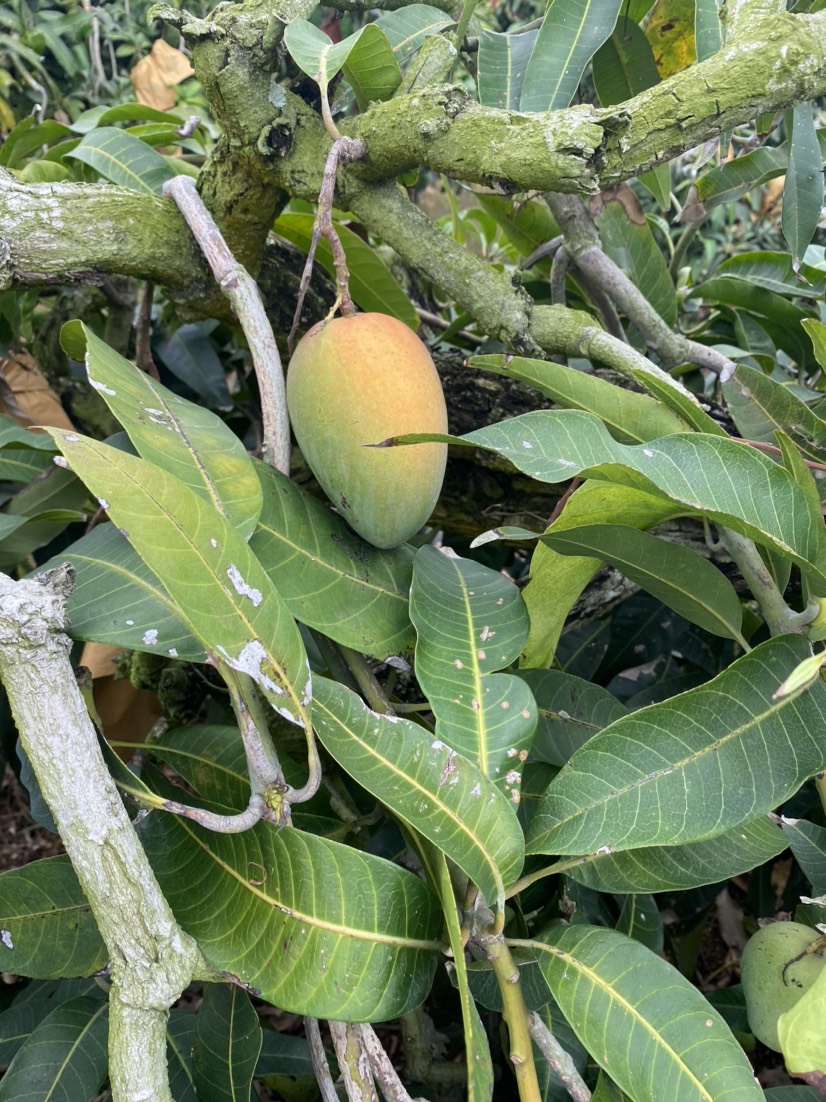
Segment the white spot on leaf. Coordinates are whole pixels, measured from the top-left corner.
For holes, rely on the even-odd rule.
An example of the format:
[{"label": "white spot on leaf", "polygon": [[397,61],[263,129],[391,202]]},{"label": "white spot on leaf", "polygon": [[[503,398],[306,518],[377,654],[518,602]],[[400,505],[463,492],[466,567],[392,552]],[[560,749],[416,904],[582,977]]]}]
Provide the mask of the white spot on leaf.
[{"label": "white spot on leaf", "polygon": [[0,941],[5,948],[12,951],[14,947],[11,934],[7,929],[0,929]]},{"label": "white spot on leaf", "polygon": [[142,641],[144,645],[156,645],[158,641],[158,633],[157,629],[149,629],[143,634]]},{"label": "white spot on leaf", "polygon": [[89,382],[93,389],[97,391],[111,396],[115,396],[117,392],[100,382],[89,376]]},{"label": "white spot on leaf", "polygon": [[256,608],[260,605],[263,599],[263,595],[259,589],[249,586],[244,580],[239,570],[234,563],[228,567],[226,572],[236,591],[241,596],[248,597]]}]

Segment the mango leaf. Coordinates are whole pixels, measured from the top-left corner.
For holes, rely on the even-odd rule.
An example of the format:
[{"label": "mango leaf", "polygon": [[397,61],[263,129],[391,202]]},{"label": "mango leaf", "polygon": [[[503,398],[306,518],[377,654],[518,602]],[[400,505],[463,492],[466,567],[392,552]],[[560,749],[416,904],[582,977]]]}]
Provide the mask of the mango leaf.
[{"label": "mango leaf", "polygon": [[536,706],[525,682],[511,674],[495,673],[517,659],[528,632],[527,611],[516,586],[498,571],[427,545],[416,554],[410,600],[411,616],[417,632],[415,663],[417,677],[436,717],[436,737],[474,762],[514,803],[518,803],[521,771],[536,725]]},{"label": "mango leaf", "polygon": [[193,1082],[192,1067],[192,1052],[195,1039],[196,1015],[174,1007],[170,1012],[167,1028],[167,1057],[170,1092],[176,1102],[198,1102]]},{"label": "mango leaf", "polygon": [[[484,210],[491,215],[502,230],[509,243],[516,249],[520,256],[529,256],[541,245],[553,239],[559,232],[559,227],[545,203],[536,199],[517,203],[499,196],[479,193],[476,198]],[[550,260],[545,258],[536,263],[534,267],[537,272],[550,275]]]},{"label": "mango leaf", "polygon": [[765,1102],[822,1102],[822,1094],[814,1088],[800,1085],[800,1086],[783,1087],[766,1089],[764,1093]]},{"label": "mango leaf", "polygon": [[722,34],[719,10],[718,0],[696,0],[695,9],[695,43],[697,60],[702,61],[714,55],[720,49],[722,42]]},{"label": "mango leaf", "polygon": [[50,118],[38,124],[32,115],[14,127],[4,143],[0,155],[0,164],[10,169],[18,169],[29,156],[70,133],[69,127]]},{"label": "mango leaf", "polygon": [[561,1009],[590,1054],[633,1100],[667,1097],[670,1102],[717,1102],[725,1096],[727,1102],[763,1102],[763,1095],[747,1058],[726,1024],[700,992],[671,965],[642,945],[612,930],[585,925],[548,930],[539,940],[530,943],[537,953],[541,969]]},{"label": "mango leaf", "polygon": [[[822,295],[826,290],[826,272],[809,264],[801,263],[796,271],[793,267],[792,258],[786,253],[767,251],[754,251],[727,258],[717,269],[716,275],[738,278],[781,295],[810,298]],[[804,327],[810,323],[804,322]]]},{"label": "mango leaf", "polygon": [[582,410],[600,417],[614,438],[626,443],[640,443],[674,433],[686,431],[689,426],[680,416],[650,396],[621,388],[599,377],[561,364],[500,354],[475,356],[468,359],[467,367],[489,371],[527,383],[562,407]]},{"label": "mango leaf", "polygon": [[425,4],[414,3],[381,14],[376,22],[388,39],[399,64],[401,66],[418,50],[427,36],[437,34],[447,27],[452,26],[454,21],[441,10]]},{"label": "mango leaf", "polygon": [[626,896],[622,902],[622,908],[615,929],[626,936],[632,938],[659,955],[663,955],[664,942],[662,917],[653,895],[636,893]]},{"label": "mango leaf", "polygon": [[[336,227],[345,253],[350,274],[350,293],[361,310],[383,313],[398,318],[415,331],[419,328],[419,319],[410,300],[388,267],[383,262],[372,247],[344,224],[337,222]],[[275,232],[304,251],[309,252],[314,215],[289,212],[280,216],[274,225]],[[332,254],[326,241],[322,239],[318,245],[317,260],[331,275],[335,275]]]},{"label": "mango leaf", "polygon": [[717,884],[761,866],[781,853],[788,843],[782,831],[765,816],[760,816],[710,840],[677,846],[655,846],[608,854],[594,854],[572,863],[566,871],[576,881],[596,891],[617,893],[640,892],[682,891],[710,884]]},{"label": "mango leaf", "polygon": [[522,831],[511,804],[477,766],[411,721],[370,711],[355,693],[336,682],[314,676],[316,733],[327,750],[354,779],[446,854],[479,888],[491,906],[504,906],[504,889],[518,878],[524,859]]},{"label": "mango leaf", "polygon": [[214,1102],[245,1102],[251,1096],[252,1080],[262,1043],[261,1025],[247,993],[236,985],[211,983],[205,985],[203,998],[196,1017],[196,1029],[192,1054],[193,1082],[198,1098]]},{"label": "mango leaf", "polygon": [[728,832],[779,805],[826,764],[826,752],[819,737],[826,714],[826,684],[819,682],[801,695],[774,700],[772,695],[787,673],[808,653],[808,643],[798,636],[780,636],[757,647],[704,686],[617,720],[577,751],[549,787],[532,820],[528,836],[529,852],[576,854],[698,842]]},{"label": "mango leaf", "polygon": [[801,324],[812,342],[813,347],[816,360],[821,367],[826,367],[826,326],[821,322],[814,319],[805,319]]},{"label": "mango leaf", "polygon": [[[776,548],[804,563],[815,562],[819,541],[803,493],[790,475],[767,457],[728,438],[698,434],[675,434],[643,445],[627,446],[613,440],[599,419],[579,411],[540,411],[522,415],[460,437],[438,437],[450,443],[483,448],[504,456],[520,470],[543,482],[556,483],[582,474],[663,495],[684,506],[684,514],[700,514],[719,521],[760,542]],[[436,438],[422,433],[401,438],[406,443]]]},{"label": "mango leaf", "polygon": [[539,30],[508,34],[496,32],[483,28],[479,40],[477,79],[480,104],[507,110],[519,110],[520,100],[526,69],[538,36]]},{"label": "mango leaf", "polygon": [[142,561],[135,550],[115,525],[107,523],[97,526],[75,543],[38,568],[37,574],[56,568],[66,561],[71,563],[75,572],[75,585],[67,603],[68,631],[72,638],[103,643],[151,653],[162,653],[191,662],[204,663],[207,659],[206,650],[181,620],[177,607],[159,580]]},{"label": "mango leaf", "polygon": [[783,194],[782,225],[783,234],[791,252],[793,266],[796,271],[814,235],[820,219],[824,200],[823,161],[816,132],[813,111],[811,103],[801,103],[785,114],[786,129],[790,136],[790,153]]},{"label": "mango leaf", "polygon": [[453,957],[453,965],[450,978],[460,995],[466,1056],[465,1060],[468,1071],[467,1102],[490,1102],[493,1094],[494,1076],[490,1047],[469,983],[468,968],[453,886],[444,853],[421,838],[417,838],[415,844],[424,866],[440,897]]},{"label": "mango leaf", "polygon": [[90,132],[66,155],[87,164],[101,176],[113,183],[147,193],[160,194],[164,183],[175,175],[162,156],[147,144],[125,131],[115,127],[101,127]]},{"label": "mango leaf", "polygon": [[586,66],[598,49],[609,37],[616,23],[621,6],[620,0],[552,0],[549,4],[525,73],[519,107],[520,111],[545,111],[568,107],[573,100]]},{"label": "mango leaf", "polygon": [[108,1005],[86,995],[63,1003],[44,1019],[19,1049],[0,1083],[0,1102],[72,1102],[93,1097],[105,1081],[108,1068],[107,1042],[108,1030]]},{"label": "mango leaf", "polygon": [[406,545],[394,550],[378,550],[365,542],[318,500],[266,464],[254,464],[263,489],[264,504],[259,526],[249,545],[270,576],[276,578],[280,596],[293,616],[339,643],[378,658],[413,649],[414,635],[408,608],[413,554]]},{"label": "mango leaf", "polygon": [[82,323],[71,322],[63,328],[62,336],[74,349],[85,346],[85,361],[89,381],[127,432],[139,455],[165,470],[205,498],[234,525],[246,540],[254,530],[262,507],[262,492],[250,458],[243,444],[218,416],[203,406],[180,397],[119,355]]},{"label": "mango leaf", "polygon": [[365,26],[343,65],[344,76],[353,89],[360,109],[365,111],[371,102],[387,100],[391,97],[401,82],[402,76],[398,62],[386,35],[378,24],[372,23]]},{"label": "mango leaf", "polygon": [[602,687],[560,670],[542,669],[521,669],[519,675],[532,690],[538,710],[538,723],[532,751],[533,756],[554,765],[563,766],[575,751],[603,728],[627,714],[627,710],[612,694]]},{"label": "mango leaf", "polygon": [[658,70],[662,79],[686,68],[696,60],[694,33],[695,7],[694,0],[657,0],[647,17],[645,33],[651,44]]},{"label": "mango leaf", "polygon": [[61,856],[35,861],[21,868],[0,874],[0,964],[5,972],[45,979],[87,975],[103,967],[107,959],[107,954],[88,903],[68,858]]},{"label": "mango leaf", "polygon": [[621,185],[613,191],[601,194],[595,219],[605,251],[633,281],[644,296],[668,325],[674,326],[677,315],[676,291],[663,254],[654,239],[652,231],[638,200],[628,185]]},{"label": "mango leaf", "polygon": [[798,1076],[813,1074],[816,1081],[822,1080],[826,1063],[826,970],[822,970],[797,1003],[779,1017],[778,1033],[785,1064],[791,1074]]},{"label": "mango leaf", "polygon": [[206,831],[192,822],[157,812],[140,824],[141,838],[164,893],[181,925],[195,938],[209,963],[254,987],[263,999],[288,1012],[347,1021],[377,1021],[395,1017],[422,1003],[429,989],[440,951],[441,913],[434,896],[416,876],[379,858],[289,827],[280,830],[264,822],[243,834],[229,835]]},{"label": "mango leaf", "polygon": [[233,409],[233,400],[228,390],[226,375],[214,345],[208,338],[209,324],[201,322],[181,326],[159,346],[158,354],[164,365],[210,408],[226,411]]},{"label": "mango leaf", "polygon": [[[600,565],[600,560],[594,557],[574,558],[563,555],[540,542],[532,555],[529,582],[522,592],[530,616],[530,630],[521,663],[527,667],[546,667],[552,663],[559,637],[571,608]],[[644,529],[681,514],[682,509],[673,503],[632,487],[595,481],[589,481],[577,489],[549,531],[559,531],[589,523],[622,523]],[[489,538],[487,533],[473,542],[478,543]]]},{"label": "mango leaf", "polygon": [[764,440],[768,438],[775,442],[774,432],[781,429],[793,442],[805,458],[822,463],[826,457],[826,423],[812,411],[793,391],[791,385],[787,386],[744,364],[738,364],[731,379],[723,384],[723,393],[727,404],[741,434],[748,439]]},{"label": "mango leaf", "polygon": [[266,1079],[284,1076],[293,1079],[308,1078],[314,1080],[315,1076],[308,1042],[302,1037],[280,1033],[265,1028],[263,1034],[263,1043],[255,1073],[255,1078]]},{"label": "mango leaf", "polygon": [[[165,588],[178,608],[181,619],[207,650],[212,650],[233,669],[251,676],[270,703],[286,720],[307,726],[310,685],[309,667],[298,630],[272,583],[240,534],[206,499],[151,463],[70,432],[52,429],[52,434],[74,469],[95,494],[106,494],[105,507],[114,523],[122,529],[140,557],[153,572],[163,574]],[[151,642],[153,626],[144,642]]]},{"label": "mango leaf", "polygon": [[721,571],[692,549],[660,539],[626,525],[590,525],[540,536],[541,541],[562,554],[593,556],[608,563],[687,620],[716,635],[745,643],[742,636],[742,611],[739,598],[732,585]]},{"label": "mango leaf", "polygon": [[284,35],[284,43],[292,58],[301,70],[313,79],[326,86],[340,70],[362,31],[360,31],[335,44],[326,33],[305,19],[294,19],[287,25]]},{"label": "mango leaf", "polygon": [[826,828],[818,824],[802,819],[788,819],[782,816],[780,823],[784,838],[803,872],[809,881],[814,895],[826,894]]},{"label": "mango leaf", "polygon": [[805,331],[801,332],[801,324],[811,316],[808,310],[789,301],[784,297],[742,279],[723,276],[716,276],[692,288],[687,297],[699,297],[709,303],[736,308],[748,314],[768,333],[775,345],[785,351],[803,367],[808,367],[812,360],[812,346]]}]

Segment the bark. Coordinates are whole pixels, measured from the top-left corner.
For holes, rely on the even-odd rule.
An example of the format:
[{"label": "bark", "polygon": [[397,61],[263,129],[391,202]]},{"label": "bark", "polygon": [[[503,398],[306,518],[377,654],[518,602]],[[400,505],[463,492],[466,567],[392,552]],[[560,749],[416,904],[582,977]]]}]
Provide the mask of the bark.
[{"label": "bark", "polygon": [[65,568],[30,580],[16,581],[0,574],[0,672],[22,742],[110,955],[111,978],[109,1044],[111,1086],[114,1102],[171,1102],[166,1064],[166,1023],[169,1009],[199,969],[202,975],[209,972],[194,941],[179,928],[159,887],[99,749],[97,735],[77,685],[69,660],[70,640],[63,634],[66,600],[71,588],[71,570]]}]

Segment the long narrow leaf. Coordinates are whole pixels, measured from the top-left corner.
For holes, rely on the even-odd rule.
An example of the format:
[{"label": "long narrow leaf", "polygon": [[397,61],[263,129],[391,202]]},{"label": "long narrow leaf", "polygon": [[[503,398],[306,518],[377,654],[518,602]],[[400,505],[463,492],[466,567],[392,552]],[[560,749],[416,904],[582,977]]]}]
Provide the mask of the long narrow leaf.
[{"label": "long narrow leaf", "polygon": [[576,854],[698,842],[718,836],[773,809],[826,765],[826,751],[821,734],[826,722],[826,686],[819,681],[801,695],[776,699],[772,695],[787,675],[809,653],[807,642],[798,636],[782,636],[760,645],[706,685],[618,720],[577,751],[550,786],[529,826],[529,852]]},{"label": "long narrow leaf", "polygon": [[540,967],[563,1013],[589,1052],[634,1102],[650,1099],[666,1099],[678,1102],[763,1102],[763,1094],[744,1052],[726,1024],[699,991],[672,966],[644,946],[612,930],[584,925],[576,925],[549,931],[532,944],[538,956]]}]

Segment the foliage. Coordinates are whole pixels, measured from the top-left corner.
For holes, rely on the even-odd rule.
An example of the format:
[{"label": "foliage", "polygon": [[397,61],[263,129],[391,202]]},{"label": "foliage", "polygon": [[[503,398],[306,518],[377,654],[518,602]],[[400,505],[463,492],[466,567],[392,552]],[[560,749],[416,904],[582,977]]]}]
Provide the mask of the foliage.
[{"label": "foliage", "polygon": [[[823,516],[826,255],[816,235],[823,195],[823,140],[807,100],[774,117],[750,120],[593,198],[499,194],[418,167],[402,181],[447,242],[520,285],[533,309],[573,307],[588,323],[564,364],[535,347],[508,347],[351,210],[333,210],[357,306],[395,316],[444,351],[465,353],[472,388],[528,388],[533,410],[447,437],[453,460],[512,474],[525,497],[538,485],[558,503],[548,523],[485,525],[483,492],[467,487],[477,521],[472,544],[448,521],[393,549],[370,547],[299,480],[260,462],[261,414],[249,352],[229,322],[201,319],[120,276],[78,309],[63,293],[7,290],[0,297],[0,335],[9,354],[25,346],[87,381],[97,407],[47,436],[0,422],[0,567],[18,575],[73,563],[69,635],[152,657],[173,718],[128,766],[102,743],[164,896],[213,969],[234,983],[195,983],[200,1005],[173,1008],[167,1033],[171,1087],[177,1100],[249,1097],[253,1079],[292,1099],[324,1071],[303,1038],[261,1028],[270,1010],[352,1024],[402,1021],[404,1073],[433,1095],[488,1099],[514,1076],[523,1102],[566,1098],[802,1102],[815,1096],[807,1085],[763,1090],[752,1073],[763,1066],[736,981],[737,953],[714,957],[715,922],[734,898],[745,913],[734,943],[782,910],[815,927],[826,907],[826,691],[810,648],[825,636],[826,567]],[[485,107],[557,113],[575,100],[609,108],[718,53],[722,33],[716,6],[553,0],[546,10],[465,4],[457,19],[430,5],[288,23],[268,97],[274,108],[296,89],[341,128],[402,94],[421,71],[425,90],[451,78]],[[116,60],[99,80],[93,55],[131,60],[150,46],[144,26],[71,0],[37,10],[21,2],[3,7],[2,166],[26,185],[107,182],[153,197],[178,173],[209,179],[225,152],[213,118],[185,126],[192,102],[226,109],[214,87],[190,82],[171,111],[134,102]],[[69,861],[59,856],[0,876],[0,948],[5,970],[31,979],[2,997],[0,1098],[92,1098],[106,1081],[107,950]],[[819,1083],[825,1028],[818,1011],[783,1022],[778,1042],[795,1073]],[[300,196],[284,196],[271,228],[300,251],[309,250],[315,213]],[[770,207],[769,185],[785,176],[782,214]],[[34,778],[25,773],[35,812],[48,816]],[[508,1060],[488,1023],[506,1022]],[[257,796],[261,821],[236,831]],[[334,252],[320,250],[317,263],[334,275]],[[447,44],[448,68],[426,69]],[[129,329],[139,290],[138,334]]]}]

